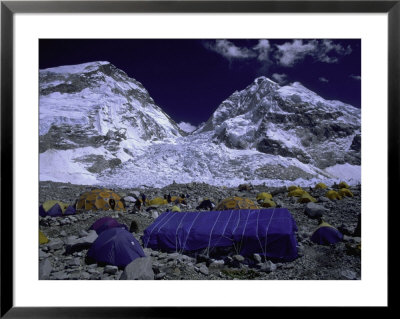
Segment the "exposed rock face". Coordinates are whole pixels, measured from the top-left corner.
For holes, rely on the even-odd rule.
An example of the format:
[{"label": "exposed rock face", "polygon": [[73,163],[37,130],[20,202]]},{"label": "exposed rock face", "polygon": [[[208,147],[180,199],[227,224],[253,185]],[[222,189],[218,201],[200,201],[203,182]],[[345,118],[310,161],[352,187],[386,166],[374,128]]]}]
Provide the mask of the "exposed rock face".
[{"label": "exposed rock face", "polygon": [[132,139],[138,140],[142,142],[155,141],[181,136],[183,132],[170,117],[161,110],[155,103],[141,83],[130,77],[124,72],[107,62],[95,62],[78,65],[65,66],[40,70],[40,152],[42,153],[49,149],[71,149],[90,146],[95,147],[103,146],[110,152],[119,150],[121,142]]},{"label": "exposed rock face", "polygon": [[352,106],[336,101],[327,101],[297,82],[283,87],[265,77],[260,77],[242,91],[233,94],[221,104],[207,122],[197,132],[203,132],[212,131],[214,140],[221,142],[231,148],[244,149],[254,148],[263,153],[298,159],[302,163],[310,163],[322,169],[336,164],[349,163],[355,165],[360,165],[360,147],[361,143],[360,132],[360,110]]}]

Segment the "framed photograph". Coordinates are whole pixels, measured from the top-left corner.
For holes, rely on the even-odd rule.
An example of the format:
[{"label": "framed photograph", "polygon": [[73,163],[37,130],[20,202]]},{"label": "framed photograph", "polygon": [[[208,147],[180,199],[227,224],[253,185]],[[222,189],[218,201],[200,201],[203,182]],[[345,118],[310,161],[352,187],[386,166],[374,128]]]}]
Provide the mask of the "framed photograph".
[{"label": "framed photograph", "polygon": [[186,308],[231,307],[389,307],[388,237],[389,211],[394,209],[394,185],[398,180],[399,29],[400,3],[394,1],[1,1],[1,317],[53,317],[62,312],[70,317],[180,317]]}]

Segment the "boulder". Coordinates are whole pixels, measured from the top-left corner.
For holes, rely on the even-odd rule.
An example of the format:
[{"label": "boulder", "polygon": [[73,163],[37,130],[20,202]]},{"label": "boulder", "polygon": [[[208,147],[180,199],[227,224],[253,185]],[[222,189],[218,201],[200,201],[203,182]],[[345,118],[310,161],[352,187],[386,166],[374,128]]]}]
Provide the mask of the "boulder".
[{"label": "boulder", "polygon": [[106,265],[104,269],[104,273],[110,274],[113,275],[117,273],[118,269],[118,267],[116,266],[110,265]]},{"label": "boulder", "polygon": [[60,249],[64,246],[64,242],[61,239],[57,238],[52,240],[47,244],[47,247],[51,250],[56,250]]},{"label": "boulder", "polygon": [[305,209],[305,213],[311,218],[314,219],[322,217],[324,213],[328,212],[328,209],[327,209],[321,205],[317,204],[313,202],[308,202]]},{"label": "boulder", "polygon": [[90,230],[87,236],[80,238],[74,238],[77,236],[71,236],[67,238],[66,245],[66,252],[69,253],[73,253],[73,252],[89,248],[92,244],[97,238],[98,236],[95,230]]},{"label": "boulder", "polygon": [[126,266],[121,276],[120,275],[120,280],[153,280],[154,278],[154,273],[152,267],[152,258],[150,257],[142,257],[134,260],[129,264]]}]

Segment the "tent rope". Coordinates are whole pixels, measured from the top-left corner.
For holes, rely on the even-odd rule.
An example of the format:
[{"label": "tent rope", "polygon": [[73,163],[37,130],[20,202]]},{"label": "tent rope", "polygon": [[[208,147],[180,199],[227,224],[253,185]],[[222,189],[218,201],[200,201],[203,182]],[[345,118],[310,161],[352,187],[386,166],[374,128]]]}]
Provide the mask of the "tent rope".
[{"label": "tent rope", "polygon": [[185,240],[180,252],[181,254],[184,251],[186,244],[188,237],[189,239],[190,232],[197,219],[201,213],[198,213],[194,219],[188,231],[188,233]]},{"label": "tent rope", "polygon": [[145,245],[145,247],[147,247],[149,242],[151,238],[151,236],[156,227],[163,221],[167,218],[168,214],[166,213],[165,213],[160,216],[160,217],[164,217],[158,220],[158,222],[154,223],[154,224],[149,234],[148,239]]},{"label": "tent rope", "polygon": [[[238,227],[240,220],[240,216],[241,210],[239,210],[238,216],[239,214],[238,220],[236,226],[233,230],[232,235],[234,237],[236,230]],[[233,246],[236,253],[237,254],[238,254],[238,250],[236,244],[236,243],[237,242],[233,241]]]},{"label": "tent rope", "polygon": [[209,256],[211,242],[212,234],[213,231],[215,226],[216,225],[221,214],[221,211],[220,211],[217,218],[216,219],[212,228],[210,232],[210,235],[208,245],[206,251],[206,255]]},{"label": "tent rope", "polygon": [[243,243],[243,239],[244,235],[248,222],[250,215],[254,212],[250,211],[249,210],[249,214],[248,212],[246,222],[243,229],[241,238],[239,246],[239,253],[242,249]]},{"label": "tent rope", "polygon": [[232,238],[225,236],[224,237],[225,233],[225,232],[230,221],[232,216],[233,210],[232,211],[231,209],[230,214],[228,221],[226,223],[223,231],[222,234],[218,240],[215,245],[210,251],[210,252],[216,249],[217,246],[218,248],[218,244],[222,238],[224,238],[230,240],[232,243],[233,239]]},{"label": "tent rope", "polygon": [[262,210],[258,210],[257,220],[256,233],[257,240],[259,241],[260,247],[263,254],[264,256],[266,252],[267,251],[264,251],[259,235],[259,225],[260,211]]},{"label": "tent rope", "polygon": [[272,220],[275,212],[275,208],[274,208],[268,224],[266,228],[265,241],[265,248],[264,253],[265,251],[265,257],[267,257],[267,249],[268,235],[268,231]]},{"label": "tent rope", "polygon": [[175,251],[178,252],[178,233],[179,229],[181,226],[183,221],[187,215],[187,213],[186,211],[183,215],[181,220],[176,230],[175,237]]}]

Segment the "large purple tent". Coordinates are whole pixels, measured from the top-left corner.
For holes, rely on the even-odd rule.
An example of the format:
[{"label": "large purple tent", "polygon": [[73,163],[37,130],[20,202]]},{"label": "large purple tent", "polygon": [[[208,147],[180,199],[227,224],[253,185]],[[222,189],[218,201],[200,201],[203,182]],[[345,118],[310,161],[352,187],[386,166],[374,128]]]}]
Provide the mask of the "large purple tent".
[{"label": "large purple tent", "polygon": [[250,256],[255,253],[271,258],[275,258],[287,261],[297,258],[297,242],[295,234],[297,226],[290,212],[285,208],[274,208],[272,209],[250,210],[249,209],[237,210],[193,212],[166,212],[162,214],[145,230],[142,239],[144,247],[148,247],[157,250],[188,252],[204,249],[209,253],[215,247],[231,247],[244,256]]},{"label": "large purple tent", "polygon": [[91,246],[87,253],[87,257],[101,263],[109,264],[115,266],[124,267],[137,258],[146,257],[140,244],[129,231],[121,228],[111,228],[100,233],[98,237]]}]

